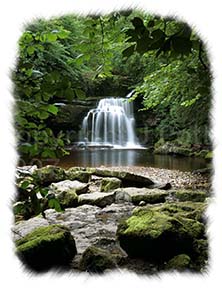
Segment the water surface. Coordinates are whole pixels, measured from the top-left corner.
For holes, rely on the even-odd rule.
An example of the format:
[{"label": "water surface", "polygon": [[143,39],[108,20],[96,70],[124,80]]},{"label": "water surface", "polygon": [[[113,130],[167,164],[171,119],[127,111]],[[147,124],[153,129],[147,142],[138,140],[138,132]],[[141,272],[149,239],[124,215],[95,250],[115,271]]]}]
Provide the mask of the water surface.
[{"label": "water surface", "polygon": [[200,169],[207,167],[207,163],[203,158],[182,157],[167,155],[156,155],[147,150],[133,150],[103,149],[97,149],[95,150],[83,150],[71,151],[70,155],[66,156],[59,160],[58,165],[64,168],[67,168],[75,166],[88,167],[92,167],[105,166],[109,167],[114,166],[140,166],[161,168],[170,169],[174,169],[182,171],[190,171]]}]

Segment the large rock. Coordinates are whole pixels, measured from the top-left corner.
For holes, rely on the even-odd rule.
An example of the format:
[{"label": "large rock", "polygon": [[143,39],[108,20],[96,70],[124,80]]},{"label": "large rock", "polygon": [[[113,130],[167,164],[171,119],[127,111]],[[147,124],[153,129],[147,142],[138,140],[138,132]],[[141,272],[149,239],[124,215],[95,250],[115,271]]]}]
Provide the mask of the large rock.
[{"label": "large rock", "polygon": [[115,192],[96,192],[92,193],[84,194],[79,195],[78,200],[78,204],[80,205],[87,204],[91,205],[95,205],[99,207],[104,207],[111,204],[115,202]]},{"label": "large rock", "polygon": [[105,270],[118,267],[117,266],[117,265],[114,258],[110,253],[103,249],[93,246],[89,246],[84,252],[81,258],[79,266],[79,269],[85,271],[95,273],[103,273]]},{"label": "large rock", "polygon": [[46,186],[52,183],[62,181],[66,179],[66,177],[64,169],[61,168],[56,166],[51,165],[47,165],[47,166],[34,170],[33,174],[32,172],[32,177],[34,178],[36,183],[43,186]]},{"label": "large rock", "polygon": [[138,188],[133,187],[129,187],[125,188],[115,189],[116,197],[116,202],[131,202],[136,205],[138,205],[142,200],[143,202],[153,204],[158,203],[165,202],[168,195],[168,193],[164,191],[158,189]]},{"label": "large rock", "polygon": [[163,262],[170,259],[179,254],[185,254],[192,255],[194,251],[193,243],[195,239],[199,239],[204,236],[204,225],[198,221],[188,218],[183,217],[180,215],[176,215],[172,216],[166,213],[161,212],[156,209],[152,209],[152,207],[135,209],[132,216],[126,220],[121,222],[118,227],[117,236],[121,246],[127,253],[130,257],[141,257],[157,263]]},{"label": "large rock", "polygon": [[174,196],[180,201],[185,201],[200,202],[204,202],[207,197],[207,193],[203,191],[199,191],[185,190],[177,190],[176,192],[175,190]]},{"label": "large rock", "polygon": [[58,199],[60,203],[64,208],[77,206],[78,202],[78,195],[89,192],[88,191],[88,184],[84,183],[82,183],[76,180],[72,181],[68,180],[66,180],[56,183],[52,183],[50,186],[50,192],[55,194]]},{"label": "large rock", "polygon": [[77,167],[73,167],[71,168],[66,171],[65,172],[67,179],[72,180],[77,180],[81,182],[88,183],[90,181],[91,177],[91,173],[88,172],[83,170],[82,168]]},{"label": "large rock", "polygon": [[116,189],[121,187],[121,180],[117,178],[113,177],[105,177],[107,178],[102,178],[100,189],[101,192],[107,192],[112,191]]},{"label": "large rock", "polygon": [[146,177],[132,173],[123,171],[116,171],[105,169],[98,169],[92,168],[88,170],[88,171],[95,175],[105,177],[114,177],[119,178],[122,182],[122,186],[125,187],[149,187],[155,184],[152,180]]},{"label": "large rock", "polygon": [[22,179],[25,177],[32,175],[32,174],[36,169],[37,171],[37,166],[35,165],[31,166],[30,164],[30,166],[26,166],[18,167],[16,169],[16,178],[17,180]]},{"label": "large rock", "polygon": [[171,259],[169,261],[165,266],[165,269],[172,270],[178,270],[182,271],[190,268],[190,265],[191,259],[188,255],[184,254],[179,254],[181,255],[177,255]]},{"label": "large rock", "polygon": [[61,268],[69,265],[71,261],[77,252],[76,250],[75,241],[68,229],[59,225],[49,225],[51,226],[42,227],[38,228],[31,232],[21,239],[16,241],[16,252],[19,257],[22,261],[29,269],[33,269],[35,271],[44,271],[49,269],[53,267],[59,267]]},{"label": "large rock", "polygon": [[166,143],[161,143],[161,145],[155,145],[154,153],[159,154],[168,155],[166,154],[172,155],[189,156],[191,156],[193,152],[192,149],[185,147],[174,144],[176,143],[170,142],[164,142]]},{"label": "large rock", "polygon": [[81,181],[75,180],[73,181],[69,180],[65,180],[57,183],[52,183],[50,186],[50,190],[54,192],[55,194],[59,194],[62,192],[74,192],[78,195],[83,194],[88,192],[88,184],[84,183],[79,182]]},{"label": "large rock", "polygon": [[[68,103],[70,104],[64,103],[57,103],[57,106],[59,106],[59,110],[58,114],[52,117],[50,122],[49,125],[52,130],[56,132],[59,132],[60,130],[67,131],[73,130],[77,132],[78,132],[81,127],[82,121],[84,117],[90,109],[91,105],[87,105],[86,101],[84,104],[76,102],[74,103]],[[78,140],[77,138],[76,141]]]}]

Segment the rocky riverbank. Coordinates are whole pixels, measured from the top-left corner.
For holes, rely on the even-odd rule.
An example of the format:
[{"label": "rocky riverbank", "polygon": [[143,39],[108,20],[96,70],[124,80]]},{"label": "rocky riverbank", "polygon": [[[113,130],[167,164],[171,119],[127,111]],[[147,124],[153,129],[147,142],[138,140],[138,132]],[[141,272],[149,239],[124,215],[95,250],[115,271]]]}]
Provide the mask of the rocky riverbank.
[{"label": "rocky riverbank", "polygon": [[[39,169],[35,166],[17,167],[16,183],[18,191],[13,206],[15,217],[15,222],[12,228],[17,254],[27,268],[37,271],[46,271],[53,267],[67,268],[72,271],[85,271],[93,273],[102,273],[113,269],[128,270],[143,274],[152,274],[164,270],[173,270],[202,272],[207,268],[208,254],[208,244],[206,232],[206,221],[205,212],[210,194],[210,178],[209,174],[182,172],[170,170],[140,167],[86,168],[74,167],[67,170],[54,166],[47,166]],[[62,208],[63,212],[57,212],[58,208]]]}]

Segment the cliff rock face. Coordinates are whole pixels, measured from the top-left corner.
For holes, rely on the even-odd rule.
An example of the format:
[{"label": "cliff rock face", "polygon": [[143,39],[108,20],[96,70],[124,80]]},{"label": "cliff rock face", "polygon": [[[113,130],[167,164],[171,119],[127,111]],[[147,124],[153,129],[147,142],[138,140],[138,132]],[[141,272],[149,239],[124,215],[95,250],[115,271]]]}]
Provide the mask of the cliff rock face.
[{"label": "cliff rock face", "polygon": [[78,134],[81,128],[82,122],[89,110],[96,106],[96,104],[98,100],[97,98],[83,101],[75,100],[74,100],[70,103],[58,103],[56,104],[59,109],[59,111],[57,115],[52,117],[51,118],[48,124],[55,134],[59,133],[61,130],[66,134],[68,135],[71,142],[74,142],[79,140],[78,138]]}]

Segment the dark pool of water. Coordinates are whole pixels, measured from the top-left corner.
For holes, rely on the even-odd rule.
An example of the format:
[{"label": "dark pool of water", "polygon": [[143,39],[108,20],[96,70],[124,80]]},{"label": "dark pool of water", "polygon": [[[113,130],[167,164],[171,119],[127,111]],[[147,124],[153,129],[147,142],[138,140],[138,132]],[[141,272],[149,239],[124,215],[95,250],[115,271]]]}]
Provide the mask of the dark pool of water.
[{"label": "dark pool of water", "polygon": [[171,156],[169,155],[156,155],[147,150],[91,150],[93,151],[85,150],[80,150],[76,151],[71,151],[70,155],[66,156],[59,160],[58,165],[64,168],[68,168],[74,166],[88,167],[105,166],[140,166],[161,168],[170,169],[174,169],[184,171],[190,171],[207,167],[207,162],[203,159],[199,158]]}]

